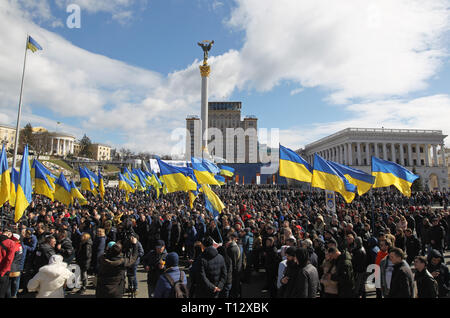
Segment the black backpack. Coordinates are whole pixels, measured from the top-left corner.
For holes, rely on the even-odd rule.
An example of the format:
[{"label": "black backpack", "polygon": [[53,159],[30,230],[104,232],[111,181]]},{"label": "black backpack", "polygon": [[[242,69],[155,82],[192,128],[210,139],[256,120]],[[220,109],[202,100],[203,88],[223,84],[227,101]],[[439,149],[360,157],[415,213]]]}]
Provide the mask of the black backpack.
[{"label": "black backpack", "polygon": [[169,282],[172,288],[170,294],[169,298],[189,298],[189,293],[187,288],[185,284],[184,283],[184,272],[180,270],[180,277],[178,281],[174,282],[174,281],[171,276],[167,273],[163,274]]}]

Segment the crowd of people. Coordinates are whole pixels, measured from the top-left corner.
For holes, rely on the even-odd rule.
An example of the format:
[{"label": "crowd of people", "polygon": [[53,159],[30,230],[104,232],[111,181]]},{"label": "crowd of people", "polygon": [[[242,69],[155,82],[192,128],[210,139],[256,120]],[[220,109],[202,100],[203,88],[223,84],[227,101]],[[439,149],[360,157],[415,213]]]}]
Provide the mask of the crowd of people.
[{"label": "crowd of people", "polygon": [[[39,195],[33,195],[33,200],[19,223],[12,222],[14,210],[6,204],[3,208],[0,241],[0,299],[33,294],[37,297],[63,297],[74,274],[67,264],[75,264],[79,267],[81,285],[77,293],[84,294],[90,283],[94,284],[97,298],[121,298],[126,293],[135,296],[138,289],[147,287],[149,297],[228,298],[240,298],[243,288],[251,284],[252,271],[265,272],[265,285],[262,292],[273,298],[338,298],[365,298],[370,264],[374,268],[376,292],[378,298],[447,297],[450,286],[449,270],[444,260],[444,253],[450,246],[449,192],[416,192],[408,199],[394,189],[372,190],[371,194],[358,197],[350,204],[345,204],[342,198],[336,194],[336,212],[327,210],[323,191],[306,191],[285,186],[259,185],[226,185],[214,190],[226,206],[217,219],[206,210],[201,193],[190,209],[188,194],[182,192],[163,194],[158,198],[153,190],[131,194],[127,203],[123,191],[113,187],[107,188],[104,200],[87,193],[88,204],[68,207]],[[147,272],[147,286],[140,286],[136,277],[139,265]]]}]

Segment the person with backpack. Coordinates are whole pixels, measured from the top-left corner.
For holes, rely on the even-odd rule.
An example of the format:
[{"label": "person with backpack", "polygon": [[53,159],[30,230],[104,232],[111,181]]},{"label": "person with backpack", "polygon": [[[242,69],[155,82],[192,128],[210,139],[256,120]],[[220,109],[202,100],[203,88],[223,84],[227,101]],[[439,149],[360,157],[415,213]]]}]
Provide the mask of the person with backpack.
[{"label": "person with backpack", "polygon": [[172,252],[167,255],[166,260],[166,268],[167,268],[163,274],[161,274],[157,282],[154,293],[154,298],[188,298],[189,296],[187,285],[187,281],[186,274],[178,267],[179,258],[177,253]]}]

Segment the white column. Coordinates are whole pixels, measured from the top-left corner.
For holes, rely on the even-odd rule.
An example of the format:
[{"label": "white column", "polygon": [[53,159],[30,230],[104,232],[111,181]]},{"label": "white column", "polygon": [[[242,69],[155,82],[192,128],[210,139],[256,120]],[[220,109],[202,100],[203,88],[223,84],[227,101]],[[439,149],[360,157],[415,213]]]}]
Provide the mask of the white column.
[{"label": "white column", "polygon": [[412,144],[410,143],[407,144],[408,150],[408,166],[413,166],[412,153]]},{"label": "white column", "polygon": [[367,165],[371,166],[369,165],[371,165],[370,158],[370,144],[368,141],[366,144],[365,142],[366,148],[366,159]]},{"label": "white column", "polygon": [[52,156],[53,152],[53,147],[54,139],[52,138],[50,138],[51,148],[50,146],[51,150],[50,148],[50,153]]},{"label": "white column", "polygon": [[420,151],[420,144],[416,144],[417,160],[417,166],[421,166],[421,162],[420,158],[421,160]]},{"label": "white column", "polygon": [[353,150],[352,147],[352,143],[348,143],[348,152],[349,166],[352,165],[353,165],[353,161],[352,150]]},{"label": "white column", "polygon": [[362,160],[361,155],[361,143],[359,142],[356,143],[357,147],[357,151],[358,165],[362,165],[361,160],[362,162],[361,158]]},{"label": "white column", "polygon": [[334,150],[335,150],[335,162],[341,163],[341,159],[340,146],[336,146]]},{"label": "white column", "polygon": [[341,159],[341,163],[343,164],[347,164],[347,162],[345,150],[346,148],[345,149],[345,144],[341,145],[340,144],[339,150]]},{"label": "white column", "polygon": [[438,162],[437,149],[437,145],[433,145],[432,148],[433,146],[433,162],[435,163],[432,165],[436,167],[439,166]]},{"label": "white column", "polygon": [[428,167],[430,166],[429,159],[429,145],[427,144],[424,145],[425,161],[425,166]]},{"label": "white column", "polygon": [[57,153],[55,154],[59,155],[60,151],[60,139],[59,138],[55,139],[57,140]]},{"label": "white column", "polygon": [[375,142],[374,144],[375,156],[375,157],[379,158],[379,152],[378,143]]},{"label": "white column", "polygon": [[392,143],[391,145],[392,161],[393,162],[397,163],[396,162],[396,154],[395,147],[395,143]]},{"label": "white column", "polygon": [[71,154],[75,153],[74,152],[74,143],[72,140],[70,144],[71,144]]},{"label": "white column", "polygon": [[386,143],[384,143],[382,144],[383,148],[383,159],[385,160],[389,159],[387,157],[387,150]]},{"label": "white column", "polygon": [[441,146],[441,150],[442,154],[441,152],[442,160],[442,167],[446,167],[445,152],[445,146],[443,142],[440,146]]},{"label": "white column", "polygon": [[63,154],[65,157],[66,153],[66,146],[67,140],[63,139]]},{"label": "white column", "polygon": [[400,146],[400,163],[402,166],[405,165],[404,158],[404,145],[402,143],[398,146]]}]

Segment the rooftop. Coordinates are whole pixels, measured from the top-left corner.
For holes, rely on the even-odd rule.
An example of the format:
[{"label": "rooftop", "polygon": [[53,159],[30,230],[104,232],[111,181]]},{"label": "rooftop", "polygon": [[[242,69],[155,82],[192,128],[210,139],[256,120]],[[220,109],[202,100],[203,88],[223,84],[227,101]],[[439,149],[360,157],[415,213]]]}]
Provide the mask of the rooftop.
[{"label": "rooftop", "polygon": [[234,101],[215,101],[213,102],[208,102],[208,109],[211,110],[229,110],[240,111],[242,107],[242,102]]}]

